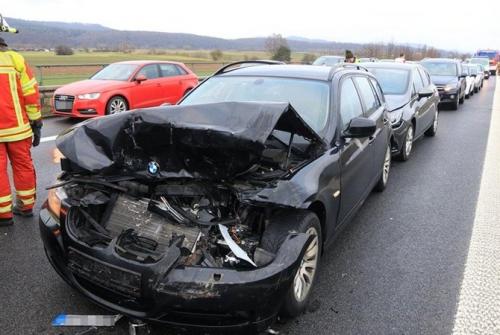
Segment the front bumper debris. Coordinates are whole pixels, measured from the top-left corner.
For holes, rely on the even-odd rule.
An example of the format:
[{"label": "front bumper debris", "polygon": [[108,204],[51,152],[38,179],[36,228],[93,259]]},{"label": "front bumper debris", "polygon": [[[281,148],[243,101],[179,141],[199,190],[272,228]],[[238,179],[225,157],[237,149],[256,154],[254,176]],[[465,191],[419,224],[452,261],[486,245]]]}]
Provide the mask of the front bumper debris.
[{"label": "front bumper debris", "polygon": [[145,264],[132,261],[119,256],[113,249],[113,243],[103,248],[93,248],[78,241],[53,217],[47,209],[41,209],[39,224],[44,246],[48,259],[59,275],[73,287],[95,303],[123,315],[148,322],[167,324],[174,327],[204,330],[241,329],[265,330],[272,322],[280,309],[284,294],[291,284],[309,238],[304,234],[290,234],[282,245],[273,261],[265,267],[248,270],[221,268],[193,267],[189,266],[169,268],[163,260],[153,264]]}]

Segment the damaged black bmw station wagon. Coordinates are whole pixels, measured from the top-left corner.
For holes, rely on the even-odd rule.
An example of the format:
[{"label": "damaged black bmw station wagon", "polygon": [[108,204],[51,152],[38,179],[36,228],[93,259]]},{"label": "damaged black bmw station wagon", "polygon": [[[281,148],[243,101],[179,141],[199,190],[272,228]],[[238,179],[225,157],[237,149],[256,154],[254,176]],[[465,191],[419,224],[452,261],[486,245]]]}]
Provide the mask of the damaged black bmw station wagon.
[{"label": "damaged black bmw station wagon", "polygon": [[328,67],[277,64],[262,61],[237,63],[223,68],[192,91],[177,105],[130,111],[87,121],[75,126],[58,137],[57,146],[64,156],[61,173],[40,213],[40,229],[48,259],[59,274],[73,287],[98,305],[132,318],[184,328],[210,330],[239,328],[265,330],[279,314],[296,317],[306,307],[315,279],[322,250],[351,218],[373,189],[381,191],[386,187],[391,161],[390,129],[383,96],[375,77],[362,68],[351,65]]}]

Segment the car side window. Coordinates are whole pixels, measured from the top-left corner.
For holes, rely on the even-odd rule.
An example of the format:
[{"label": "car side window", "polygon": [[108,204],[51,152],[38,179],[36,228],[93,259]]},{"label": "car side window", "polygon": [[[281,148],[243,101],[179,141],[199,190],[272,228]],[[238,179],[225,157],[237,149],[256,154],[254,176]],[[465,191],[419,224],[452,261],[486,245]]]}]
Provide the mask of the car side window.
[{"label": "car side window", "polygon": [[159,64],[161,75],[163,77],[167,77],[178,76],[183,74],[185,73],[180,72],[180,71],[177,65],[173,64]]},{"label": "car side window", "polygon": [[370,79],[370,80],[378,98],[379,98],[380,103],[381,103],[385,102],[385,98],[383,94],[382,90],[379,84],[375,79],[371,78]]},{"label": "car side window", "polygon": [[145,75],[147,79],[155,79],[160,77],[159,71],[158,70],[158,66],[155,64],[151,64],[144,66],[138,73],[137,75]]},{"label": "car side window", "polygon": [[424,87],[426,87],[430,85],[430,81],[428,76],[424,69],[418,68],[418,71],[420,75],[424,85]]},{"label": "car side window", "polygon": [[359,96],[355,86],[351,78],[348,78],[343,81],[341,85],[340,98],[340,116],[342,125],[342,129],[345,130],[352,119],[363,115],[363,110]]},{"label": "car side window", "polygon": [[415,92],[415,93],[419,93],[421,91],[424,86],[422,79],[418,72],[415,70],[413,70],[413,81]]},{"label": "car side window", "polygon": [[372,87],[367,77],[355,77],[354,79],[359,89],[360,95],[365,105],[366,109],[366,116],[369,116],[379,108],[381,104],[378,100],[375,95]]}]

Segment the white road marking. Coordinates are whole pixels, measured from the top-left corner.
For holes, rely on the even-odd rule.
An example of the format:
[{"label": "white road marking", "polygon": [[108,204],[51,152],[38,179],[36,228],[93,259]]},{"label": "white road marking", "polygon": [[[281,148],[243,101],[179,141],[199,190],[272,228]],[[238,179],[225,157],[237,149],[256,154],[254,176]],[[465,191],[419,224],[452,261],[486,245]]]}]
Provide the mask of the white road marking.
[{"label": "white road marking", "polygon": [[44,137],[42,137],[40,141],[41,143],[54,141],[57,137],[57,134],[56,136]]},{"label": "white road marking", "polygon": [[480,189],[471,238],[460,294],[453,332],[457,335],[482,334],[500,335],[500,80],[497,80],[488,140],[481,181]]}]

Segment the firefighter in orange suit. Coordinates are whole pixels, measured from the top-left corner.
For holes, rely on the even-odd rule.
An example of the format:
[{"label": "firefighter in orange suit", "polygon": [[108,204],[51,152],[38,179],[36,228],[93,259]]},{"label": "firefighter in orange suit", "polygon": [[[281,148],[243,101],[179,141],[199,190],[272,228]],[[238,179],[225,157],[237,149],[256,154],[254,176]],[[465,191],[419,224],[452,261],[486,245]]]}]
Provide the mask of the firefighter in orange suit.
[{"label": "firefighter in orange suit", "polygon": [[[7,43],[0,37],[0,226],[13,225],[13,214],[32,217],[36,194],[36,178],[30,150],[32,145],[36,146],[40,143],[42,122],[40,108],[38,86],[32,72],[21,55],[7,49]],[[7,166],[9,160],[11,164],[16,194],[14,205],[10,187]]]}]

